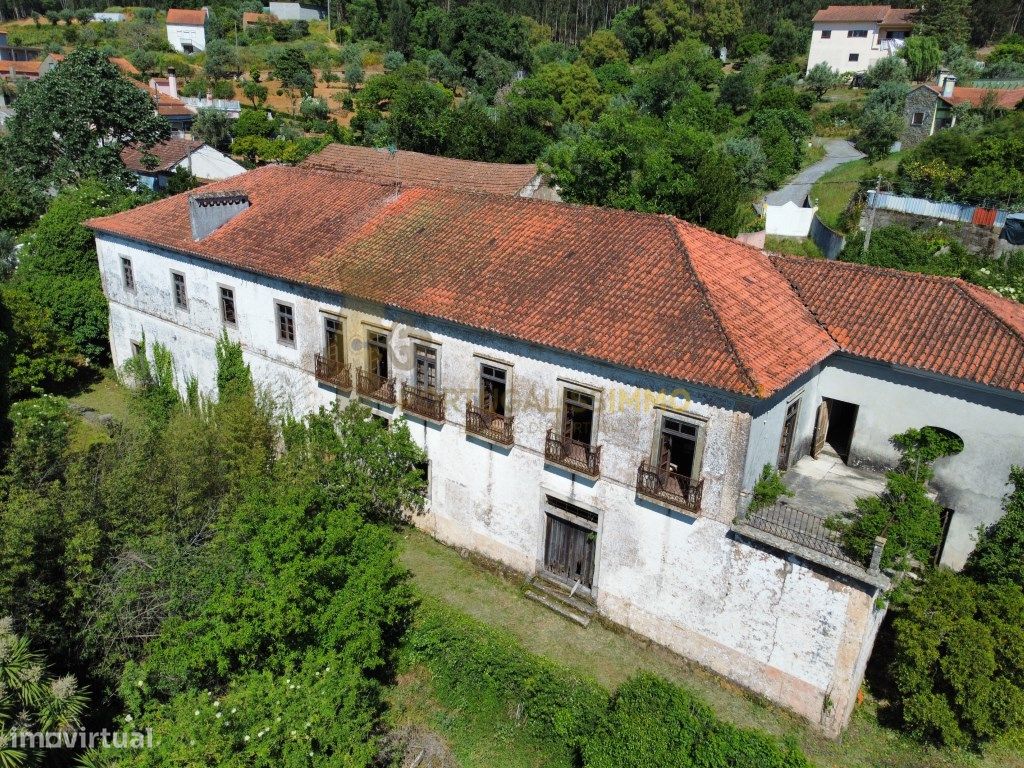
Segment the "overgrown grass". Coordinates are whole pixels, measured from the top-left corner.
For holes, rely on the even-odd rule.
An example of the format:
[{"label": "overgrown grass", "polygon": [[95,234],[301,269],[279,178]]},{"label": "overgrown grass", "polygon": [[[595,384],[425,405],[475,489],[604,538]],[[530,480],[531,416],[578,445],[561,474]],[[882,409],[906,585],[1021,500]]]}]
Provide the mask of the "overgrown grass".
[{"label": "overgrown grass", "polygon": [[784,254],[800,256],[811,258],[824,258],[824,255],[814,242],[807,238],[788,237],[773,235],[768,235],[764,246],[766,250]]},{"label": "overgrown grass", "polygon": [[[526,649],[593,676],[603,685],[612,690],[641,669],[653,672],[698,693],[721,719],[744,728],[758,728],[780,737],[792,736],[811,761],[821,768],[1024,768],[1024,744],[1021,734],[993,746],[982,755],[943,751],[920,744],[880,724],[880,704],[869,696],[855,712],[851,724],[839,740],[829,740],[798,718],[753,696],[717,676],[658,647],[594,624],[585,630],[522,597],[518,584],[481,568],[468,559],[419,532],[410,531],[405,535],[402,560],[413,573],[415,584],[426,595],[433,596],[490,625],[513,633]],[[435,718],[455,717],[443,732],[450,738],[469,739],[461,749],[471,752],[479,738],[486,738],[486,728],[478,722],[472,726],[461,723],[462,718],[475,717],[471,712],[436,712]],[[522,765],[526,756],[503,757],[490,765]],[[428,712],[431,704],[427,699],[422,705]]]},{"label": "overgrown grass", "polygon": [[884,177],[894,173],[901,157],[899,152],[874,163],[865,158],[846,163],[828,172],[813,185],[810,195],[811,201],[819,206],[818,216],[827,226],[839,230],[842,215],[853,198],[857,193],[862,179],[874,177],[881,173]]}]

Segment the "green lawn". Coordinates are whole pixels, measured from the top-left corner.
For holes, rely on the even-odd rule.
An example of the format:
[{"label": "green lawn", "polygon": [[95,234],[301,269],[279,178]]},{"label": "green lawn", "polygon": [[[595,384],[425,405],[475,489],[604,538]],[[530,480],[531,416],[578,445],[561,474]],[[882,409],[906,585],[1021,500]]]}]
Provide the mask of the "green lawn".
[{"label": "green lawn", "polygon": [[824,255],[814,242],[808,238],[787,237],[772,235],[767,235],[765,245],[765,250],[784,254],[800,256],[811,258],[824,258]]},{"label": "green lawn", "polygon": [[[837,741],[826,739],[797,718],[740,689],[717,676],[658,647],[594,623],[584,630],[523,597],[519,581],[498,576],[419,532],[411,530],[404,535],[403,562],[410,570],[420,591],[443,600],[475,618],[515,634],[528,650],[569,666],[585,670],[611,689],[639,670],[651,670],[700,694],[721,718],[742,727],[756,727],[780,736],[792,735],[818,768],[1024,768],[1024,742],[1002,744],[983,756],[947,753],[924,747],[879,724],[876,704],[870,698],[858,709],[846,733]],[[391,699],[401,704],[399,719],[432,725],[446,737],[464,768],[479,766],[529,766],[537,758],[539,746],[522,739],[522,733],[512,740],[500,713],[439,711],[422,676],[402,683]],[[490,752],[492,742],[509,749]],[[560,765],[556,759],[541,765]]]},{"label": "green lawn", "polygon": [[843,164],[827,173],[813,185],[810,195],[811,200],[819,206],[818,217],[828,226],[834,229],[839,229],[839,221],[850,201],[858,191],[860,180],[865,177],[873,177],[879,174],[891,176],[897,168],[901,155],[897,152],[873,164],[867,158]]},{"label": "green lawn", "polygon": [[106,430],[99,422],[99,417],[108,415],[122,421],[126,419],[128,414],[126,391],[117,381],[112,372],[108,371],[103,377],[79,393],[68,398],[71,405],[80,409],[88,409],[92,412],[82,416],[75,422],[71,437],[71,447],[76,450],[83,450],[93,443],[109,439]]}]

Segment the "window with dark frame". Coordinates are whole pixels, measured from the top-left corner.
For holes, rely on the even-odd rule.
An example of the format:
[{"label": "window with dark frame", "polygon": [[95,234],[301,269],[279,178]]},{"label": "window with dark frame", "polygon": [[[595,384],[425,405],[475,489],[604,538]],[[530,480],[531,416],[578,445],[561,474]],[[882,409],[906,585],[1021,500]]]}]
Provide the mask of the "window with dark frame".
[{"label": "window with dark frame", "polygon": [[185,279],[185,275],[175,272],[172,274],[173,278],[174,300],[176,308],[184,309],[188,309],[188,303]]},{"label": "window with dark frame", "polygon": [[855,29],[851,30],[848,30],[848,38],[867,38],[868,34],[868,30],[862,29]]},{"label": "window with dark frame", "polygon": [[594,433],[595,395],[568,388],[564,390],[563,398],[562,431],[563,437],[586,445],[592,445]]},{"label": "window with dark frame", "polygon": [[856,62],[859,61],[859,54],[857,53],[851,53],[848,60],[852,62]]},{"label": "window with dark frame", "polygon": [[925,116],[925,112],[914,112],[912,120],[912,125],[917,126],[923,125]]},{"label": "window with dark frame", "polygon": [[699,471],[698,440],[700,433],[699,425],[666,415],[662,417],[658,448],[658,469],[695,480]]},{"label": "window with dark frame", "polygon": [[832,31],[829,29],[824,29],[826,30],[822,30],[821,35],[822,39],[830,39],[831,37]]},{"label": "window with dark frame", "polygon": [[389,373],[388,350],[388,335],[381,332],[371,331],[367,333],[367,351],[369,371],[374,374],[382,378],[388,378]]},{"label": "window with dark frame", "polygon": [[234,326],[237,322],[234,296],[233,289],[225,287],[219,287],[221,313],[222,321],[226,324]]},{"label": "window with dark frame", "polygon": [[278,334],[278,340],[283,343],[292,344],[295,342],[295,334],[294,311],[292,306],[279,302],[276,303]]},{"label": "window with dark frame", "polygon": [[506,413],[507,370],[503,368],[488,364],[482,363],[480,367],[480,408],[503,417]]},{"label": "window with dark frame", "polygon": [[135,292],[135,285],[132,262],[128,257],[122,257],[121,260],[123,283],[125,290],[132,292]]},{"label": "window with dark frame", "polygon": [[345,362],[344,357],[343,330],[342,322],[340,319],[331,317],[324,317],[324,348],[323,350],[325,359],[341,364]]},{"label": "window with dark frame", "polygon": [[433,390],[437,390],[437,349],[426,345],[416,344],[414,348],[414,383],[419,387]]}]

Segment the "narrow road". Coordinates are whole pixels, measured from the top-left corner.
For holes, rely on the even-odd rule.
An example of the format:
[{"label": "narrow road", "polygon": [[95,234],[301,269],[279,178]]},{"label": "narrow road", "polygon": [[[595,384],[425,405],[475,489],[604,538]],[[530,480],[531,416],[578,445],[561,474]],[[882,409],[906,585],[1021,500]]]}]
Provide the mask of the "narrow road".
[{"label": "narrow road", "polygon": [[803,170],[780,189],[766,195],[766,202],[770,205],[781,205],[791,200],[798,206],[802,206],[814,183],[830,170],[845,163],[865,157],[863,153],[855,149],[851,143],[844,139],[830,139],[825,142],[826,157]]}]

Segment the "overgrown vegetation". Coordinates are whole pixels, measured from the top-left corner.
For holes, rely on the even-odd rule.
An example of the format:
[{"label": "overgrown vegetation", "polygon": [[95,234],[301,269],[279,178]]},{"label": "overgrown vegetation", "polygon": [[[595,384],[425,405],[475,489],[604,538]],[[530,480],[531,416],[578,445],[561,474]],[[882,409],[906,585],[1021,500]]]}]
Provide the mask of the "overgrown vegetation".
[{"label": "overgrown vegetation", "polygon": [[783,496],[792,496],[793,492],[785,485],[778,470],[769,464],[765,464],[758,479],[753,486],[751,492],[751,500],[747,511],[754,512],[772,506]]}]

